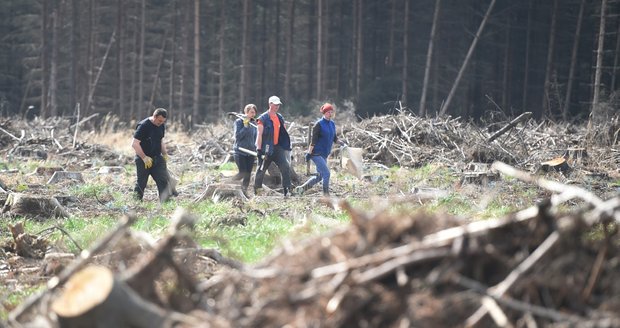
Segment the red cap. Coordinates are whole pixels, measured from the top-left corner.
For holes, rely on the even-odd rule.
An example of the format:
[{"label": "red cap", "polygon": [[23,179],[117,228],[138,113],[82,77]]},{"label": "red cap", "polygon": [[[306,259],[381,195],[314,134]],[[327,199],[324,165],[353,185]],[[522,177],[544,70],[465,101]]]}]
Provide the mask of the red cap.
[{"label": "red cap", "polygon": [[324,114],[325,112],[329,111],[333,111],[333,106],[329,103],[324,103],[320,108],[320,112]]}]

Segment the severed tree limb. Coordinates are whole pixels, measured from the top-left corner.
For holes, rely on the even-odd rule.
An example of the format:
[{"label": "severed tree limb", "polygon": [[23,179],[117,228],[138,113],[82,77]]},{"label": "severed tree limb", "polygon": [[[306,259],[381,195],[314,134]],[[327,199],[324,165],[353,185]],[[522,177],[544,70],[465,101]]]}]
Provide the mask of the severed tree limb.
[{"label": "severed tree limb", "polygon": [[[489,292],[491,296],[484,296],[483,299],[489,300],[493,300],[492,296],[498,298],[503,297],[510,288],[530,269],[560,241],[560,231],[553,231],[539,246],[533,253],[522,262],[501,282],[490,289]],[[488,306],[483,305],[472,315],[465,321],[465,327],[474,327],[487,314],[489,310]]]},{"label": "severed tree limb", "polygon": [[487,140],[489,143],[493,141],[515,126],[521,122],[526,120],[530,118],[532,114],[532,112],[526,112],[521,114],[499,130],[497,131],[490,137]]},{"label": "severed tree limb", "polygon": [[191,292],[195,291],[195,284],[190,276],[181,268],[175,263],[172,257],[172,250],[179,240],[179,230],[184,226],[194,226],[196,218],[183,209],[179,207],[174,214],[173,218],[166,237],[162,238],[153,251],[147,256],[143,257],[144,260],[133,266],[124,272],[121,279],[137,292],[142,297],[148,299],[159,300],[154,285],[155,280],[167,265],[171,266],[176,273],[179,279]]},{"label": "severed tree limb", "polygon": [[38,302],[50,291],[52,291],[67,282],[68,279],[75,273],[81,269],[84,265],[93,255],[98,253],[109,245],[113,241],[125,233],[127,228],[133,224],[137,218],[135,215],[132,214],[123,216],[120,223],[115,230],[114,230],[102,239],[89,250],[84,250],[81,252],[79,257],[68,266],[57,276],[50,279],[47,283],[47,288],[30,296],[30,297],[9,313],[8,321],[15,326],[20,326],[18,320],[23,313],[27,311]]},{"label": "severed tree limb", "polygon": [[[6,134],[10,137],[16,141],[21,141],[22,139],[20,138],[18,138],[6,130],[0,127],[0,131]],[[22,134],[22,138],[23,138],[23,132]]]},{"label": "severed tree limb", "polygon": [[582,317],[563,313],[555,310],[524,302],[505,296],[501,297],[497,297],[488,292],[488,287],[476,281],[456,273],[452,273],[449,279],[453,282],[459,285],[491,298],[498,303],[509,308],[526,313],[531,313],[539,317],[549,319],[558,322],[580,322],[584,320]]}]

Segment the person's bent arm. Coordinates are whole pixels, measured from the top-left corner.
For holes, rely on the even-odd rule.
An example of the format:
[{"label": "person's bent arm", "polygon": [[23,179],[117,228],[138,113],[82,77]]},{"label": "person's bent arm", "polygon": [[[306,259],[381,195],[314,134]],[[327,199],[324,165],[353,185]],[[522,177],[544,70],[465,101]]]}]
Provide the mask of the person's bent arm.
[{"label": "person's bent arm", "polygon": [[256,147],[257,151],[262,149],[262,135],[264,128],[263,124],[259,121],[257,125],[257,132],[256,143]]},{"label": "person's bent arm", "polygon": [[141,141],[137,139],[134,138],[132,142],[132,147],[134,150],[137,156],[144,160],[144,159],[146,156],[141,146]]}]

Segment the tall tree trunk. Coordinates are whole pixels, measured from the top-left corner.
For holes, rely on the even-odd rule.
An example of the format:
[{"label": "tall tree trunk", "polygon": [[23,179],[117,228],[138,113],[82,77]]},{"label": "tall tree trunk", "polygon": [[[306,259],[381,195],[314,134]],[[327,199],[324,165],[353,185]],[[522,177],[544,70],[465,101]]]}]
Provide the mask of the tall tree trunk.
[{"label": "tall tree trunk", "polygon": [[595,122],[599,121],[602,117],[598,117],[599,113],[599,107],[601,83],[601,78],[603,66],[604,39],[605,35],[606,11],[607,4],[607,0],[601,0],[600,22],[599,26],[598,43],[597,51],[596,64],[594,87],[593,94],[592,107],[590,117],[594,119]]},{"label": "tall tree trunk", "polygon": [[241,61],[240,76],[239,91],[240,91],[238,108],[243,108],[244,104],[247,103],[248,80],[249,78],[249,60],[248,55],[249,51],[248,47],[248,43],[250,31],[249,27],[250,23],[250,14],[252,2],[251,0],[243,1],[242,18]]},{"label": "tall tree trunk", "polygon": [[[176,1],[173,4],[173,13],[172,40],[171,55],[169,73],[169,80],[168,93],[169,91],[168,100],[168,109],[173,109],[174,107],[175,84],[174,82],[176,78],[175,74],[176,74],[177,57],[176,54],[178,38],[177,30],[178,26],[178,5]],[[181,112],[177,111],[177,119],[181,115],[178,115]]]},{"label": "tall tree trunk", "polygon": [[426,98],[427,94],[432,60],[434,43],[435,39],[435,35],[437,30],[437,26],[439,22],[439,14],[441,6],[441,0],[435,0],[435,6],[431,30],[427,52],[424,75],[423,85],[422,92],[419,105],[419,116],[425,116],[427,112],[426,109]]},{"label": "tall tree trunk", "polygon": [[60,15],[59,11],[60,11],[61,4],[54,1],[54,7],[52,10],[52,46],[50,63],[49,92],[50,96],[49,100],[50,116],[54,117],[58,116],[57,91],[58,93],[58,67],[59,53]]},{"label": "tall tree trunk", "polygon": [[280,94],[281,90],[280,75],[280,44],[281,35],[280,20],[281,15],[280,12],[280,0],[275,0],[276,4],[275,5],[275,29],[272,40],[273,44],[272,51],[270,52],[271,64],[272,69],[271,70],[273,78],[273,82],[271,83],[271,87],[274,93]]},{"label": "tall tree trunk", "polygon": [[555,35],[558,0],[553,0],[553,5],[551,17],[551,22],[550,26],[548,47],[544,83],[542,104],[541,108],[542,112],[542,118],[546,115],[552,116],[550,98],[550,82],[551,76],[553,69],[553,60],[555,44]]},{"label": "tall tree trunk", "polygon": [[49,86],[48,82],[49,72],[49,53],[48,32],[51,0],[42,0],[42,21],[41,38],[42,42],[41,49],[41,65],[42,69],[41,80],[41,101],[40,116],[45,119],[49,114],[48,107],[48,90]]},{"label": "tall tree trunk", "polygon": [[501,100],[502,108],[507,109],[510,103],[511,87],[510,83],[511,65],[511,52],[512,44],[511,40],[512,24],[512,15],[508,14],[507,17],[507,22],[505,38],[505,45],[503,58],[504,58],[502,74],[502,95]]},{"label": "tall tree trunk", "polygon": [[[395,45],[394,47],[396,36],[396,22],[400,19],[400,14],[397,10],[397,0],[391,0],[390,20],[389,35],[388,48],[388,52],[386,60],[386,66],[391,67],[393,66],[394,56],[394,51]],[[405,2],[407,3],[410,1],[406,0]]]},{"label": "tall tree trunk", "polygon": [[200,118],[199,112],[200,80],[200,0],[195,0],[194,3],[194,70],[194,78],[193,99],[192,126],[195,126]]},{"label": "tall tree trunk", "polygon": [[115,108],[117,114],[121,117],[126,117],[125,108],[125,85],[124,80],[125,76],[124,65],[125,65],[124,58],[124,49],[123,44],[125,40],[124,26],[124,20],[123,18],[125,14],[124,9],[124,0],[117,0],[117,25],[116,29],[118,32],[118,40],[116,43],[116,65],[117,87],[117,91],[118,95]]},{"label": "tall tree trunk", "polygon": [[129,72],[130,76],[130,85],[129,89],[130,93],[130,120],[137,120],[141,119],[143,113],[138,114],[138,106],[136,82],[137,78],[138,70],[138,62],[139,58],[135,54],[139,53],[140,24],[140,20],[136,19],[135,18],[134,22],[132,38],[131,43],[133,50],[129,51],[135,55],[130,56],[130,68]]},{"label": "tall tree trunk", "polygon": [[[155,95],[160,85],[160,74],[164,59],[168,36],[168,30],[166,30],[163,37],[162,41],[162,45],[160,51],[160,55],[159,57],[155,75],[153,79],[151,94],[149,99],[148,108],[155,108],[154,104],[155,100]],[[161,106],[156,106],[159,107]]]},{"label": "tall tree trunk", "polygon": [[402,95],[402,102],[408,104],[408,80],[409,74],[408,75],[409,66],[409,33],[410,1],[405,1],[404,15],[403,22],[403,56],[402,79],[401,91]]},{"label": "tall tree trunk", "polygon": [[[218,87],[218,113],[223,112],[224,105],[225,89],[225,78],[224,74],[225,68],[224,64],[225,62],[225,43],[226,35],[225,37],[226,28],[225,30],[226,22],[226,11],[225,11],[227,0],[220,0],[220,15],[219,48],[219,71],[218,78],[219,76]],[[239,105],[238,108],[242,108]]]},{"label": "tall tree trunk", "polygon": [[[178,100],[179,107],[184,113],[184,124],[187,126],[191,126],[191,122],[189,119],[192,113],[186,108],[185,101],[185,97],[187,75],[189,54],[189,46],[191,34],[187,24],[181,24],[181,32],[182,44],[183,44],[180,56],[180,62],[181,68],[179,86],[179,102]],[[193,5],[189,2],[184,2],[182,7],[183,15],[183,22],[188,22],[190,21]]]},{"label": "tall tree trunk", "polygon": [[295,29],[295,4],[296,0],[290,0],[289,4],[288,13],[289,20],[288,31],[286,35],[286,63],[285,70],[284,93],[284,99],[290,99],[291,95],[291,84],[292,72],[293,48],[293,37]]},{"label": "tall tree trunk", "polygon": [[525,110],[528,106],[528,91],[529,85],[530,55],[531,39],[532,21],[532,17],[534,6],[534,0],[529,0],[528,11],[527,25],[526,32],[525,56],[524,73],[523,86],[522,103],[521,107]]},{"label": "tall tree trunk", "polygon": [[80,28],[80,19],[79,6],[80,0],[71,0],[71,13],[72,17],[70,41],[71,43],[71,52],[69,57],[71,62],[70,66],[69,99],[71,108],[75,108],[77,101],[77,86],[78,72],[79,54]]},{"label": "tall tree trunk", "polygon": [[143,86],[144,82],[144,72],[145,50],[146,10],[146,0],[142,0],[141,3],[140,34],[139,41],[138,70],[138,90],[137,109],[138,113],[143,114],[145,113],[144,102],[143,94],[144,90]]},{"label": "tall tree trunk", "polygon": [[308,35],[307,60],[308,64],[306,77],[307,75],[307,93],[306,95],[307,99],[312,99],[314,94],[315,88],[314,89],[315,81],[315,63],[316,63],[314,54],[316,49],[315,46],[315,30],[314,26],[315,22],[314,17],[316,14],[316,7],[310,4],[308,15]]},{"label": "tall tree trunk", "polygon": [[361,92],[361,87],[363,71],[363,28],[363,0],[357,0],[356,3],[357,4],[355,13],[356,17],[356,43],[355,47],[356,51],[355,88],[355,97],[359,99]]},{"label": "tall tree trunk", "polygon": [[467,66],[483,30],[495,4],[497,0],[492,0],[482,21],[471,45],[469,49],[465,59],[458,73],[455,81],[445,102],[440,111],[440,116],[445,115],[450,105],[464,72]]},{"label": "tall tree trunk", "polygon": [[317,66],[316,73],[317,71],[316,82],[316,95],[317,99],[323,99],[323,92],[322,88],[323,82],[323,73],[324,69],[323,64],[323,46],[325,29],[324,24],[323,10],[324,0],[317,0],[317,45],[316,58]]},{"label": "tall tree trunk", "polygon": [[581,1],[574,37],[570,65],[565,98],[562,115],[564,121],[568,121],[569,117],[569,112],[574,79],[575,74],[575,70],[577,62],[577,57],[581,34],[581,28],[584,14],[585,4],[586,0],[581,0]]},{"label": "tall tree trunk", "polygon": [[611,91],[616,91],[616,84],[618,69],[618,67],[620,63],[620,25],[619,23],[617,28],[616,35],[616,44],[614,54],[614,64],[612,70]]}]

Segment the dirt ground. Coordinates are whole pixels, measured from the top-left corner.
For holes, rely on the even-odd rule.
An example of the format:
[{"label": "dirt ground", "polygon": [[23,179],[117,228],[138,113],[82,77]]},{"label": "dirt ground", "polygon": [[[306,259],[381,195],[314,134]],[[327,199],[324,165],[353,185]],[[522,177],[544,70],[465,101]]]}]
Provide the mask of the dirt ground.
[{"label": "dirt ground", "polygon": [[[401,212],[384,203],[371,211],[358,209],[336,197],[324,203],[349,213],[351,225],[315,239],[283,246],[257,265],[248,265],[226,258],[214,250],[202,249],[182,232],[196,222],[190,213],[177,213],[169,231],[155,243],[129,229],[131,218],[108,240],[101,240],[95,252],[67,263],[66,255],[50,252],[44,238],[3,228],[2,235],[13,239],[0,250],[0,279],[13,288],[48,280],[48,289],[12,311],[7,325],[16,327],[29,321],[38,327],[85,326],[114,316],[107,326],[148,327],[153,323],[135,319],[139,316],[159,319],[163,326],[194,327],[485,327],[502,326],[525,327],[620,327],[620,285],[615,278],[620,269],[620,243],[617,226],[620,221],[620,158],[618,117],[593,127],[525,120],[497,135],[511,120],[476,125],[456,118],[426,119],[403,113],[358,121],[340,116],[339,135],[351,147],[364,148],[364,167],[391,167],[418,168],[430,163],[441,163],[462,175],[461,183],[480,184],[495,178],[500,172],[542,187],[547,197],[503,219],[476,222],[443,214]],[[0,120],[0,162],[39,160],[57,163],[67,172],[82,172],[84,179],[96,178],[131,189],[124,175],[101,174],[102,167],[121,167],[133,162],[127,128],[108,117],[98,132],[73,133],[70,122],[62,120],[34,121]],[[177,177],[190,176],[193,182],[179,185],[180,198],[195,199],[209,182],[228,181],[213,169],[227,162],[232,143],[228,123],[198,128],[191,136],[172,126],[167,137],[172,160],[170,167]],[[115,274],[114,289],[133,297],[119,297],[113,292],[95,310],[73,316],[59,316],[58,301],[69,294],[65,285],[86,265],[103,264]],[[0,166],[0,203],[7,203],[24,185],[44,196],[53,173],[34,170],[25,176]],[[120,217],[128,211],[110,205],[110,195],[102,195],[86,200],[58,191],[76,182],[71,179],[57,182],[53,198],[69,210],[79,210],[82,214],[107,212]],[[301,118],[292,121],[293,161],[299,169],[309,121]],[[350,189],[334,180],[333,193],[338,197],[368,198],[368,188]],[[383,196],[400,194],[411,201],[422,201],[420,190],[387,190]],[[20,207],[4,206],[3,215],[19,215]],[[270,200],[283,200],[274,182]],[[110,305],[121,301],[130,311],[122,311]],[[372,184],[376,176],[366,176],[363,183]],[[156,199],[152,187],[147,200]],[[42,207],[40,217],[51,213]],[[492,165],[497,160],[511,166]],[[86,121],[82,131],[91,131]]]}]

